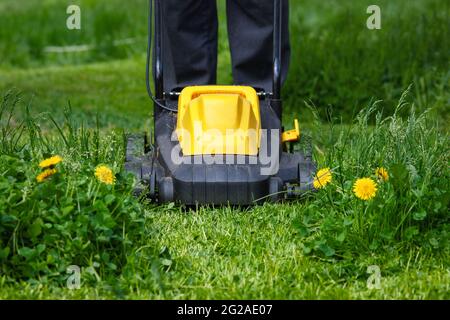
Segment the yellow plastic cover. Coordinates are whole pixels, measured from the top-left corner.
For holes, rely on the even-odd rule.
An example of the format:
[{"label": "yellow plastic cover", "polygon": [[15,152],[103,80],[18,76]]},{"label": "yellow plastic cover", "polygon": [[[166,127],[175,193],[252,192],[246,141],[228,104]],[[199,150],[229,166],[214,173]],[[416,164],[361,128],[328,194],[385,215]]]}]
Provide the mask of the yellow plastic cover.
[{"label": "yellow plastic cover", "polygon": [[179,97],[179,105],[176,131],[183,155],[227,154],[248,155],[257,155],[260,146],[261,126],[259,100],[256,92],[253,88],[244,86],[194,86],[184,88]]},{"label": "yellow plastic cover", "polygon": [[282,133],[282,141],[283,143],[288,142],[294,142],[299,141],[300,137],[300,132],[299,123],[297,119],[294,119],[294,129],[289,130]]}]

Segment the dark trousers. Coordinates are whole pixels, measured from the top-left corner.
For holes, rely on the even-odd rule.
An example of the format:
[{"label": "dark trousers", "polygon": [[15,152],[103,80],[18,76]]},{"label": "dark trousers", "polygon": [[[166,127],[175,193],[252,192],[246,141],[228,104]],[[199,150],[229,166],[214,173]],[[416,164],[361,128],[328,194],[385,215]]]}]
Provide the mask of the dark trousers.
[{"label": "dark trousers", "polygon": [[[216,83],[218,24],[216,0],[162,0],[164,32],[163,45],[164,84],[165,92],[191,85],[207,85]],[[272,92],[273,34],[273,19],[274,15],[273,0],[226,0],[229,41],[231,53],[234,84],[251,86],[257,88],[261,88],[268,92]],[[289,63],[290,51],[288,21],[288,0],[283,0],[282,61],[282,82],[286,77]]]}]

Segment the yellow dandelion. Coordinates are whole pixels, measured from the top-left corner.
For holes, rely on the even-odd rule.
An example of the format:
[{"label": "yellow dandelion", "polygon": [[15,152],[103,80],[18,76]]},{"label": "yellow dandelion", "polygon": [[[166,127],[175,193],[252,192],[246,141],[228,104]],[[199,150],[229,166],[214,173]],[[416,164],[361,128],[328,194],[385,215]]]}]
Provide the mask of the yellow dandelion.
[{"label": "yellow dandelion", "polygon": [[42,182],[49,177],[55,174],[58,171],[55,169],[46,169],[36,177],[36,179],[38,182]]},{"label": "yellow dandelion", "polygon": [[49,158],[45,159],[39,163],[39,167],[43,168],[52,167],[59,163],[63,160],[59,155],[56,155]]},{"label": "yellow dandelion", "polygon": [[376,194],[377,190],[377,186],[375,182],[375,181],[370,178],[360,178],[355,182],[353,187],[353,191],[358,198],[364,200],[368,200],[373,198]]},{"label": "yellow dandelion", "polygon": [[112,171],[109,167],[104,165],[99,165],[95,170],[95,175],[98,180],[103,183],[111,185],[114,184],[115,180],[115,177]]},{"label": "yellow dandelion", "polygon": [[320,169],[317,173],[315,177],[313,182],[314,188],[319,189],[324,187],[329,183],[331,182],[332,178],[332,176],[330,168],[326,167],[327,168]]},{"label": "yellow dandelion", "polygon": [[380,167],[375,170],[375,174],[377,177],[379,179],[383,181],[388,181],[389,179],[389,175],[387,170],[383,167]]}]

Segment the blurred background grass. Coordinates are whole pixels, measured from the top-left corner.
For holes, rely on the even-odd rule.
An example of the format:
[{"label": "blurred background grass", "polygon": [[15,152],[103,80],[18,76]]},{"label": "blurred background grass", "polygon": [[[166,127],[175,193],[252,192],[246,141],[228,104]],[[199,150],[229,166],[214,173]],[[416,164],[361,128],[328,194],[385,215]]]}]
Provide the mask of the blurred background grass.
[{"label": "blurred background grass", "polygon": [[[318,1],[310,0],[298,1],[292,0],[290,17],[292,56],[290,72],[284,90],[286,121],[290,122],[294,113],[299,115],[302,122],[306,124],[311,116],[305,104],[315,105],[324,119],[331,115],[349,121],[354,113],[373,100],[381,99],[387,115],[405,89],[412,83],[416,106],[421,109],[432,107],[441,120],[448,120],[450,102],[449,85],[450,80],[449,55],[450,3],[443,0],[377,0],[382,12],[382,30],[370,30],[366,29],[367,7],[374,1],[364,0]],[[75,115],[90,122],[98,112],[103,126],[120,126],[129,129],[141,129],[150,124],[151,105],[146,95],[144,81],[147,0],[122,1],[118,0],[28,0],[24,1],[0,0],[0,91],[5,92],[12,88],[24,92],[24,102],[33,95],[33,108],[36,112],[51,111],[58,117],[70,99]],[[226,30],[225,1],[219,0],[220,30],[218,83],[227,84],[232,82]],[[69,4],[80,4],[82,17],[82,30],[74,31],[66,29],[66,9]],[[48,46],[69,46],[90,45],[92,49],[80,52],[60,53],[48,52]],[[143,118],[149,119],[145,124]]]}]

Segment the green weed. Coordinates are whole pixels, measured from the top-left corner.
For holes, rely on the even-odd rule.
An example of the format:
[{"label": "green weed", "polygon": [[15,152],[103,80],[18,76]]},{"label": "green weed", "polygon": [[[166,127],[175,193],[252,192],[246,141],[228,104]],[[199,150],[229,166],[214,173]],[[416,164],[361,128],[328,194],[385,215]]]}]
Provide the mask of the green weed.
[{"label": "green weed", "polygon": [[[318,133],[314,136],[323,141],[324,149],[316,149],[316,156],[321,166],[333,168],[333,182],[320,189],[315,199],[296,222],[299,235],[304,238],[303,249],[306,254],[314,250],[328,257],[350,254],[356,254],[363,248],[369,251],[375,251],[379,248],[401,244],[407,247],[421,245],[448,250],[448,208],[450,197],[448,186],[450,178],[447,168],[450,155],[447,145],[447,137],[441,134],[427,112],[416,114],[414,106],[407,101],[408,90],[404,92],[392,116],[384,117],[376,103],[360,111],[354,123],[344,128],[333,123],[329,123],[329,130],[325,136]],[[356,180],[363,177],[369,177],[376,181],[378,190],[374,199],[366,201],[358,199],[353,192],[353,186]],[[390,178],[386,181],[376,176],[375,170],[380,167],[385,168]],[[429,231],[441,230],[439,245]],[[406,109],[409,113],[405,119],[398,115]],[[374,125],[370,125],[371,118],[375,118]]]},{"label": "green weed", "polygon": [[[43,135],[38,122],[29,115],[25,121],[17,126],[11,125],[12,110],[17,102],[17,96],[10,94],[4,98],[2,105],[2,148],[0,154],[0,190],[2,195],[0,199],[0,244],[1,274],[11,281],[24,280],[61,283],[67,277],[66,268],[70,265],[84,266],[93,279],[112,276],[122,270],[135,240],[140,238],[143,226],[143,209],[132,195],[133,178],[122,171],[123,147],[123,134],[116,132],[104,136],[97,130],[87,130],[73,123],[68,109],[66,121],[62,127],[56,124],[59,135],[51,137]],[[110,164],[116,174],[116,184],[107,186],[94,178],[94,168],[101,163]],[[53,166],[57,172],[42,181],[35,179],[43,170],[38,165],[41,160],[55,154],[61,155],[63,161]]]}]

